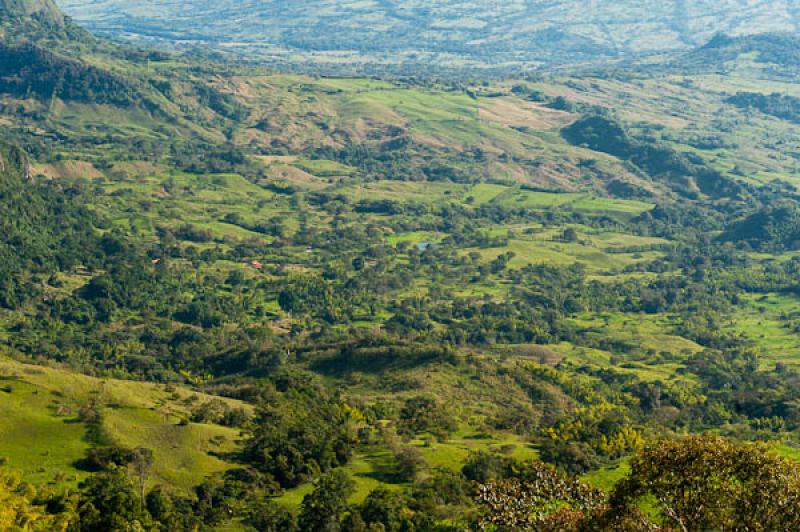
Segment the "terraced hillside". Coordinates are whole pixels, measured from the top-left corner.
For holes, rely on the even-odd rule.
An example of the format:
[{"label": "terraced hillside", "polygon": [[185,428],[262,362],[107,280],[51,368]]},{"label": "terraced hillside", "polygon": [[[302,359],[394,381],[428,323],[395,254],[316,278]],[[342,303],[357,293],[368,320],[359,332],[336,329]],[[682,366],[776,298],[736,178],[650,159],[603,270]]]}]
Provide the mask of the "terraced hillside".
[{"label": "terraced hillside", "polygon": [[404,0],[349,2],[322,0],[299,3],[279,0],[219,1],[193,0],[189,2],[165,1],[124,2],[119,0],[60,0],[60,5],[80,23],[98,33],[111,37],[208,44],[265,58],[272,56],[315,53],[314,62],[331,63],[345,62],[414,63],[502,65],[570,62],[690,48],[706,41],[715,33],[745,34],[772,31],[794,31],[799,23],[797,6],[789,0],[765,1],[723,0],[622,1],[603,0],[554,2],[539,0],[494,3],[441,1],[427,2]]}]

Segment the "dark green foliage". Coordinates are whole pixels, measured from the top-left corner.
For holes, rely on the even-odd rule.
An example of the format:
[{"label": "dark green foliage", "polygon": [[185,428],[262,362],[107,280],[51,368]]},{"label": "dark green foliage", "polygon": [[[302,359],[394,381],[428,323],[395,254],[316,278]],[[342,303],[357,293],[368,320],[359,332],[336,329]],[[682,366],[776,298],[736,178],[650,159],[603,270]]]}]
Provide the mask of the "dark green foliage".
[{"label": "dark green foliage", "polygon": [[191,421],[198,423],[215,423],[223,426],[236,427],[244,427],[250,419],[249,415],[245,410],[230,407],[228,404],[220,400],[214,399],[193,409],[191,415]]},{"label": "dark green foliage", "polygon": [[795,123],[800,123],[800,98],[776,93],[767,95],[759,93],[740,92],[726,100],[728,103],[744,109],[756,109],[762,113]]},{"label": "dark green foliage", "polygon": [[321,279],[313,277],[294,278],[279,294],[278,301],[283,310],[294,313],[309,313],[330,323],[335,323],[341,320],[343,307],[346,307],[346,301],[342,300],[342,295],[336,292],[331,284],[325,282]]},{"label": "dark green foliage", "polygon": [[398,422],[398,432],[410,436],[428,432],[443,438],[456,429],[456,423],[443,404],[433,397],[420,396],[407,399],[401,409]]},{"label": "dark green foliage", "polygon": [[[171,146],[171,158],[176,167],[188,172],[200,174],[207,173],[223,173],[230,172],[255,173],[257,168],[248,163],[247,155],[241,147],[229,143],[223,144],[209,143],[204,141],[196,140],[189,143]],[[198,157],[197,153],[202,153],[203,157]]]},{"label": "dark green foliage", "polygon": [[257,502],[248,509],[245,523],[260,532],[294,532],[297,528],[295,517],[285,508],[270,501],[266,500]]},{"label": "dark green foliage", "polygon": [[419,509],[429,511],[434,508],[445,506],[467,506],[471,497],[471,484],[464,474],[445,468],[435,468],[428,477],[417,483],[411,493],[411,498]]},{"label": "dark green foliage", "polygon": [[429,345],[407,341],[387,335],[369,335],[365,337],[349,339],[342,345],[314,345],[313,350],[326,351],[335,350],[335,355],[324,357],[318,357],[313,366],[314,370],[325,374],[340,375],[356,372],[380,373],[391,369],[409,368],[445,362],[455,364],[459,364],[459,357],[456,352],[440,345]]},{"label": "dark green foliage", "polygon": [[151,517],[143,506],[140,498],[133,484],[121,470],[115,470],[89,477],[80,485],[82,500],[78,512],[80,520],[80,530],[88,532],[122,532],[138,525],[147,529],[151,524]]},{"label": "dark green foliage", "polygon": [[512,474],[513,460],[499,454],[483,451],[470,454],[462,469],[462,473],[468,480],[479,483],[486,483],[493,480],[498,480],[507,478]]},{"label": "dark green foliage", "polygon": [[263,407],[256,417],[250,436],[245,445],[244,456],[254,467],[271,476],[282,486],[291,487],[314,478],[320,473],[347,463],[353,451],[354,437],[347,406],[334,398],[327,397],[322,389],[307,386],[286,391],[284,408]]},{"label": "dark green foliage", "polygon": [[565,139],[576,145],[584,145],[593,150],[611,154],[624,159],[630,159],[635,151],[634,140],[630,138],[626,130],[617,122],[607,117],[599,115],[593,115],[581,119],[564,129],[562,133]]},{"label": "dark green foliage", "polygon": [[414,481],[427,465],[422,453],[415,447],[410,445],[402,445],[395,451],[396,471],[396,477],[401,480],[409,482]]},{"label": "dark green foliage", "polygon": [[114,446],[98,447],[90,449],[87,453],[87,457],[81,462],[81,467],[87,470],[92,471],[112,470],[116,468],[125,467],[133,461],[133,454],[132,450]]},{"label": "dark green foliage", "polygon": [[35,294],[37,289],[28,282],[32,273],[52,273],[69,269],[79,264],[89,267],[102,265],[104,252],[93,230],[95,219],[84,206],[81,197],[81,185],[61,187],[26,180],[26,174],[29,163],[27,154],[18,147],[0,147],[0,307],[18,307]]},{"label": "dark green foliage", "polygon": [[157,486],[146,495],[146,507],[153,519],[158,525],[158,529],[164,532],[183,531],[193,530],[200,525],[200,519],[197,510],[197,505],[195,501],[189,498],[175,495]]},{"label": "dark green foliage", "polygon": [[717,69],[725,69],[726,63],[734,61],[744,54],[755,54],[757,62],[775,67],[777,72],[790,76],[795,75],[800,65],[800,43],[797,36],[791,33],[763,33],[751,35],[731,36],[719,34],[705,45],[687,54],[675,62],[675,66],[692,71],[706,71],[710,68]]},{"label": "dark green foliage", "polygon": [[[186,224],[176,229],[172,232],[174,237],[179,239],[197,243],[204,243],[213,241],[213,236],[211,232],[207,230],[197,228],[189,224]],[[166,230],[162,230],[162,232],[166,232]]]},{"label": "dark green foliage", "polygon": [[[669,146],[638,139],[632,136],[622,124],[606,116],[600,115],[590,115],[561,130],[563,137],[572,144],[587,147],[593,150],[610,154],[632,163],[652,177],[664,180],[667,186],[689,197],[693,196],[692,183],[704,193],[713,197],[734,197],[741,193],[741,185],[724,176],[720,172],[706,167],[702,161],[691,160],[689,156],[678,152]],[[690,178],[693,182],[685,181]]]},{"label": "dark green foliage", "polygon": [[317,482],[314,491],[304,497],[298,521],[300,530],[327,532],[337,532],[341,530],[340,521],[348,507],[347,500],[354,490],[354,483],[343,470],[334,470],[322,476]]},{"label": "dark green foliage", "polygon": [[141,92],[126,79],[111,73],[41,48],[29,43],[18,45],[0,44],[0,91],[19,97],[35,96],[42,99],[58,98],[89,103],[105,103],[125,106],[146,103]]},{"label": "dark green foliage", "polygon": [[406,494],[384,488],[378,488],[370,493],[358,509],[361,518],[369,530],[379,528],[388,532],[411,532],[429,530],[433,523],[431,517],[413,509],[418,501],[410,500]]},{"label": "dark green foliage", "polygon": [[745,243],[754,249],[769,251],[794,250],[800,246],[800,211],[795,203],[784,202],[765,207],[734,224],[720,236],[721,241],[740,243]]},{"label": "dark green foliage", "polygon": [[200,84],[196,86],[198,98],[203,104],[208,106],[220,115],[235,121],[239,122],[247,118],[249,113],[232,95],[225,93],[214,87]]},{"label": "dark green foliage", "polygon": [[580,442],[569,442],[557,441],[544,439],[540,449],[540,454],[543,461],[559,466],[568,473],[577,475],[582,474],[597,468],[599,463],[594,451],[588,443]]}]

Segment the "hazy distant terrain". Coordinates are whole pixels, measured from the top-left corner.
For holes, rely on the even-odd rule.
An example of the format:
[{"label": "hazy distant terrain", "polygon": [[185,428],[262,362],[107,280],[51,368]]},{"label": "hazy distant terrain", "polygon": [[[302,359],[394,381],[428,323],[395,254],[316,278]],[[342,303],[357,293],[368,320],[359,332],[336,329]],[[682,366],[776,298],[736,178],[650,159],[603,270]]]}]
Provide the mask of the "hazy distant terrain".
[{"label": "hazy distant terrain", "polygon": [[59,0],[60,7],[92,31],[106,36],[209,43],[236,48],[251,54],[295,51],[323,53],[332,62],[331,56],[365,56],[386,61],[431,60],[431,52],[437,61],[520,62],[558,62],[636,53],[682,49],[701,44],[718,32],[736,34],[796,30],[800,21],[800,6],[789,0],[698,0],[654,1],[626,0],[558,1],[548,0],[470,1],[371,0],[359,1],[315,0],[292,2],[284,0],[143,0],[135,3],[121,0]]}]

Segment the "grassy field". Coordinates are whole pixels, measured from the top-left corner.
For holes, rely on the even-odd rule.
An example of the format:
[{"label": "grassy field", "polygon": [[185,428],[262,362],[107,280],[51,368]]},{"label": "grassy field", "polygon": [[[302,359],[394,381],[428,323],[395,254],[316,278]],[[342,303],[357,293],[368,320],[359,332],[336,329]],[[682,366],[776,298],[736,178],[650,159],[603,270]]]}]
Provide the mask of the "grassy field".
[{"label": "grassy field", "polygon": [[347,177],[352,175],[358,171],[354,168],[334,161],[317,159],[315,160],[300,158],[291,164],[310,174],[319,177]]},{"label": "grassy field", "polygon": [[[87,427],[79,415],[80,410],[91,402],[97,403],[102,413],[102,430],[116,443],[130,448],[145,447],[154,450],[155,461],[150,484],[166,484],[185,491],[200,483],[208,475],[228,469],[232,465],[219,457],[234,450],[239,436],[238,430],[211,425],[190,423],[186,426],[178,423],[188,417],[191,407],[209,401],[211,397],[185,388],[167,389],[163,386],[136,382],[94,378],[55,368],[32,366],[0,357],[0,407],[4,414],[0,419],[0,457],[8,467],[21,473],[30,482],[73,486],[87,474],[76,467],[92,444],[87,435]],[[222,399],[233,406],[244,406],[234,401]]]},{"label": "grassy field", "polygon": [[627,460],[622,460],[617,464],[603,468],[584,475],[583,480],[595,487],[606,491],[610,491],[616,483],[623,479],[630,472],[630,467]]},{"label": "grassy field", "polygon": [[[578,240],[573,242],[563,242],[561,236],[566,226],[552,229],[545,229],[536,225],[524,225],[520,226],[497,226],[489,229],[489,234],[500,237],[509,237],[508,244],[504,247],[463,249],[463,253],[478,252],[483,260],[487,262],[509,251],[515,254],[508,266],[518,268],[533,264],[548,264],[560,266],[566,266],[579,263],[585,266],[590,273],[606,275],[620,274],[626,267],[642,262],[651,261],[663,255],[659,248],[669,242],[660,239],[644,238],[611,231],[598,231],[575,225],[570,225],[578,235]],[[638,251],[627,251],[634,248]]]},{"label": "grassy field", "polygon": [[748,296],[742,309],[738,310],[727,325],[728,329],[744,335],[753,341],[762,351],[760,362],[763,368],[768,370],[773,369],[776,363],[792,366],[800,366],[800,338],[794,328],[800,314],[800,298],[793,295],[768,293]]},{"label": "grassy field", "polygon": [[[538,455],[535,449],[515,435],[487,434],[468,427],[463,427],[444,442],[437,441],[413,440],[409,443],[419,451],[429,468],[444,468],[456,471],[460,470],[466,458],[470,453],[478,451],[503,451],[519,460],[536,459]],[[344,468],[355,482],[356,488],[350,499],[352,503],[361,503],[371,491],[380,486],[397,489],[411,486],[411,482],[396,479],[394,471],[396,463],[390,451],[383,447],[376,447],[360,453]],[[312,491],[314,485],[306,484],[292,490],[288,490],[275,501],[289,508],[296,510],[302,502],[303,497]]]},{"label": "grassy field", "polygon": [[[245,223],[256,223],[272,217],[289,214],[288,204],[277,202],[273,193],[235,174],[196,176],[178,173],[171,173],[132,178],[118,179],[100,184],[104,193],[97,207],[114,219],[115,225],[138,232],[142,236],[154,236],[157,226],[176,228],[186,224],[210,231],[215,236],[222,239],[240,239],[255,238],[266,240],[266,236],[226,221],[225,216],[235,215]],[[155,205],[151,198],[159,198]],[[122,208],[123,203],[130,207]]]}]

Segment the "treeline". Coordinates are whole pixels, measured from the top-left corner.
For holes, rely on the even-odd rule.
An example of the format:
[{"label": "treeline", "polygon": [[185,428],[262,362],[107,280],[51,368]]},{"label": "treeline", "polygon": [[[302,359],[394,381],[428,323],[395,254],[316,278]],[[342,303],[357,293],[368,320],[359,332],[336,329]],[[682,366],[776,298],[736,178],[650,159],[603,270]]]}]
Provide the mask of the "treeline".
[{"label": "treeline", "polygon": [[0,91],[22,98],[35,96],[46,101],[53,97],[87,103],[105,103],[123,106],[138,105],[146,105],[148,101],[140,91],[129,80],[115,74],[44,49],[32,43],[12,44],[0,43]]},{"label": "treeline", "polygon": [[734,37],[722,34],[716,35],[709,43],[688,55],[688,59],[696,64],[702,61],[706,64],[719,67],[723,62],[737,59],[741,54],[755,53],[759,63],[777,65],[779,70],[791,72],[800,67],[800,52],[798,52],[798,37],[790,33],[763,33],[765,34],[747,35]]},{"label": "treeline", "polygon": [[753,249],[764,251],[775,251],[794,250],[800,248],[800,210],[795,202],[785,200],[766,206],[731,225],[720,237],[724,241],[747,245]]}]

